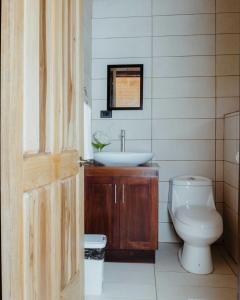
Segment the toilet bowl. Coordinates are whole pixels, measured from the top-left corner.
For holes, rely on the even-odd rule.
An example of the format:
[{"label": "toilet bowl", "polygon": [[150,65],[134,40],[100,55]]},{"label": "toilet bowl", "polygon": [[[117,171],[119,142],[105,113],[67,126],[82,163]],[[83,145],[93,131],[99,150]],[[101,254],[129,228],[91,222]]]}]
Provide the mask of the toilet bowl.
[{"label": "toilet bowl", "polygon": [[210,245],[216,241],[221,235],[223,231],[223,225],[222,218],[216,210],[213,193],[212,185],[212,181],[207,178],[199,176],[180,176],[170,180],[168,205],[168,209],[173,222],[174,227],[178,235],[185,243],[178,253],[180,262],[184,269],[192,273],[201,274],[207,274],[212,272],[213,268]]}]

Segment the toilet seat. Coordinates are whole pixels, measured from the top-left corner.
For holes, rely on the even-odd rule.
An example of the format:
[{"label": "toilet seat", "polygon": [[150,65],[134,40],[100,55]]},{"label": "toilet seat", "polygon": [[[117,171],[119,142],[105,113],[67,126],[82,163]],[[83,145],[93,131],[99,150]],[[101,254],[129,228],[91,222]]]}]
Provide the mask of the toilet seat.
[{"label": "toilet seat", "polygon": [[175,218],[180,222],[190,226],[197,227],[203,229],[208,228],[212,228],[216,227],[221,226],[222,222],[222,220],[220,214],[214,209],[209,207],[203,206],[181,206],[175,210]]}]

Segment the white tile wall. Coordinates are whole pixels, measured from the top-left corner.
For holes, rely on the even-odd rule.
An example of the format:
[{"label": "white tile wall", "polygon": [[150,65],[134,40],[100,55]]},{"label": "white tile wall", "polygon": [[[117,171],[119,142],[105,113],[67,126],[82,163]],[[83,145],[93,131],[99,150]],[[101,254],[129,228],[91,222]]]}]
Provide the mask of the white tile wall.
[{"label": "white tile wall", "polygon": [[238,179],[239,173],[239,165],[236,160],[236,156],[239,149],[239,113],[233,113],[225,115],[224,130],[224,242],[226,247],[233,258],[237,261],[238,259],[238,246],[237,248],[238,240],[238,197],[239,189],[238,185],[239,183]]},{"label": "white tile wall", "polygon": [[159,218],[161,221],[162,222],[170,223],[171,222],[171,218],[168,211],[168,202],[159,202]]},{"label": "white tile wall", "polygon": [[217,203],[220,202],[223,207],[223,200],[224,186],[223,182],[216,182],[216,199]]},{"label": "white tile wall", "polygon": [[239,111],[239,97],[218,97],[216,100],[216,117],[219,118],[223,118],[225,114],[231,113],[232,112]]},{"label": "white tile wall", "polygon": [[[202,76],[215,76],[215,56],[187,56],[183,57],[155,57],[153,60],[153,77],[169,77]],[[232,62],[236,64],[236,61]]]},{"label": "white tile wall", "polygon": [[152,99],[152,119],[167,118],[215,118],[215,98],[170,98],[166,99]]},{"label": "white tile wall", "polygon": [[153,0],[153,14],[156,15],[161,15],[182,14],[191,14],[210,13],[214,13],[215,11],[215,1],[213,0],[177,0],[179,1],[173,0]]},{"label": "white tile wall", "polygon": [[238,259],[238,249],[237,245],[238,237],[238,215],[231,209],[226,205],[224,205],[224,243],[226,248],[230,254],[235,260],[236,262]]},{"label": "white tile wall", "polygon": [[218,13],[235,12],[233,13],[240,12],[240,4],[238,0],[227,0],[229,1],[223,0],[217,0],[216,5],[216,12]]},{"label": "white tile wall", "polygon": [[221,161],[223,158],[223,150],[224,144],[223,140],[217,140],[215,141],[216,143],[216,159],[217,161]]},{"label": "white tile wall", "polygon": [[216,176],[216,180],[222,182],[223,180],[224,175],[223,172],[223,165],[221,159],[219,162],[217,159],[216,164],[216,174],[215,172]]},{"label": "white tile wall", "polygon": [[226,161],[224,161],[224,182],[225,182],[230,185],[236,188],[238,188],[238,166],[237,164]]},{"label": "white tile wall", "polygon": [[240,61],[239,55],[218,55],[220,56],[216,56],[216,75],[219,76],[238,75],[239,75],[240,70],[239,69],[239,59]]},{"label": "white tile wall", "polygon": [[112,58],[135,57],[133,58],[140,57],[151,57],[151,37],[137,37],[135,38],[119,38],[113,39],[115,38],[109,39],[93,39],[93,58]]},{"label": "white tile wall", "polygon": [[239,121],[238,123],[239,118],[239,114],[238,113],[234,113],[225,116],[225,120],[224,133],[225,139],[238,139],[239,137]]},{"label": "white tile wall", "polygon": [[234,96],[238,97],[239,95],[239,76],[218,76],[216,79],[216,96],[219,97],[234,97]]},{"label": "white tile wall", "polygon": [[215,97],[215,77],[190,77],[188,78],[180,77],[178,78],[152,78],[153,89],[152,94],[153,98],[157,98],[186,97]]},{"label": "white tile wall", "polygon": [[[107,151],[120,149],[119,135],[122,128],[126,130],[127,138],[126,147],[128,151],[154,151],[155,159],[160,165],[159,199],[160,203],[159,214],[159,240],[167,242],[178,241],[167,212],[168,190],[168,182],[171,177],[184,174],[194,174],[206,176],[216,180],[216,199],[218,210],[223,211],[223,122],[224,114],[238,109],[238,81],[239,70],[236,66],[239,62],[240,39],[235,24],[240,16],[229,14],[236,5],[236,0],[229,0],[228,6],[224,0],[217,0],[218,15],[215,14],[215,0],[93,0],[93,49],[92,62],[93,124],[93,130],[102,130],[108,132],[113,140],[111,145],[106,148]],[[144,111],[113,111],[113,119],[99,119],[100,111],[106,108],[106,70],[108,64],[144,63]],[[215,75],[217,75],[217,90],[216,85]]]},{"label": "white tile wall", "polygon": [[167,181],[160,181],[159,186],[159,201],[162,202],[167,202],[168,200],[169,184],[169,182]]},{"label": "white tile wall", "polygon": [[215,158],[215,140],[152,140],[152,150],[155,155],[154,159],[161,161],[162,160],[177,160],[182,161],[180,160],[186,161],[191,160],[189,161],[214,160]]},{"label": "white tile wall", "polygon": [[107,120],[102,119],[100,120],[92,120],[93,130],[99,130],[105,132],[107,132],[111,139],[117,140],[120,139],[120,133],[121,129],[125,129],[126,131],[126,139],[141,139],[139,140],[151,139],[151,120],[119,120],[113,119]]},{"label": "white tile wall", "polygon": [[223,139],[224,131],[224,119],[222,118],[218,119],[217,117],[216,122],[216,137],[217,141],[219,139]]},{"label": "white tile wall", "polygon": [[94,0],[93,5],[93,18],[103,18],[116,17],[141,16],[151,16],[151,1],[147,0],[134,0],[128,1],[130,0]]},{"label": "white tile wall", "polygon": [[158,231],[159,241],[168,243],[169,242],[179,242],[180,240],[175,231],[172,223],[164,222],[160,222]]},{"label": "white tile wall", "polygon": [[216,16],[216,33],[232,33],[230,34],[236,33],[240,33],[240,26],[238,26],[240,23],[240,14],[234,13],[218,13]]},{"label": "white tile wall", "polygon": [[[126,151],[135,152],[151,152],[151,149],[152,145],[151,140],[142,140],[144,139],[138,140],[134,139],[130,140],[128,138],[126,145],[125,144],[126,150]],[[120,144],[120,140],[112,140],[111,144],[104,148],[104,151],[120,151],[121,147]]]},{"label": "white tile wall", "polygon": [[216,37],[216,53],[217,55],[226,54],[238,55],[239,52],[240,42],[239,34],[218,34]]},{"label": "white tile wall", "polygon": [[137,37],[152,36],[152,21],[151,17],[136,17],[134,18],[111,18],[93,19],[93,38],[113,38],[124,37],[122,38],[131,37]]},{"label": "white tile wall", "polygon": [[185,174],[194,174],[202,176],[209,177],[213,179],[215,179],[215,162],[213,161],[160,161],[159,180],[162,181],[169,181],[169,179],[173,177],[178,176]]},{"label": "white tile wall", "polygon": [[[215,55],[215,35],[192,35],[188,36],[169,36],[153,37],[153,57],[160,56],[176,56],[209,55]],[[237,52],[237,47],[234,45],[232,45],[232,51]],[[236,38],[234,41],[236,42]]]},{"label": "white tile wall", "polygon": [[152,122],[152,138],[155,139],[215,139],[215,119],[161,119],[157,120],[153,119]]},{"label": "white tile wall", "polygon": [[161,16],[157,16],[153,17],[153,36],[187,35],[202,34],[215,34],[215,14],[200,14],[198,15],[183,15]]},{"label": "white tile wall", "polygon": [[224,183],[224,204],[234,211],[236,213],[238,213],[238,189],[237,189],[226,183]]},{"label": "white tile wall", "polygon": [[224,139],[224,161],[226,161],[232,163],[236,163],[236,157],[238,145],[238,140],[230,139]]},{"label": "white tile wall", "polygon": [[237,258],[236,254],[237,250],[236,246],[237,236],[235,221],[237,217],[236,204],[237,200],[236,189],[232,186],[236,185],[238,166],[234,164],[236,152],[236,141],[230,140],[236,137],[238,124],[226,118],[224,127],[223,117],[227,114],[239,110],[239,52],[240,46],[239,23],[240,19],[239,8],[240,8],[239,1],[231,0],[227,1],[221,0],[217,0],[216,3],[216,119],[216,139],[216,151],[218,160],[216,164],[216,174],[220,170],[222,173],[224,184],[223,192],[221,197],[224,202],[224,243],[232,257],[236,260]]}]

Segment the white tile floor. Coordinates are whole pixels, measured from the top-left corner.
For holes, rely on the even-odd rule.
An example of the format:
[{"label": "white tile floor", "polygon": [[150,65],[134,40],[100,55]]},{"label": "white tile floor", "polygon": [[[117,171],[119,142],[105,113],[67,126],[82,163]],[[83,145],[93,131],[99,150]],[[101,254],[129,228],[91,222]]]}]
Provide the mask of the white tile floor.
[{"label": "white tile floor", "polygon": [[86,297],[86,300],[206,300],[237,300],[236,277],[231,270],[229,266],[218,248],[213,248],[214,268],[214,272],[209,275],[196,275],[186,272],[180,265],[177,258],[178,244],[172,244],[162,243],[156,257],[156,264],[140,264],[118,263],[105,263],[103,293],[101,297]]}]

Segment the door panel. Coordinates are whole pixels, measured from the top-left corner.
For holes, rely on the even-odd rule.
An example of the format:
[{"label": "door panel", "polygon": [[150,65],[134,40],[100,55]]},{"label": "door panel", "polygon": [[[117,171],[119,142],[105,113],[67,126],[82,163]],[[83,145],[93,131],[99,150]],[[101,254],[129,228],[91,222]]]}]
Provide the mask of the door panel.
[{"label": "door panel", "polygon": [[79,270],[77,263],[77,252],[79,247],[77,247],[77,216],[76,211],[77,205],[76,201],[72,201],[72,199],[76,199],[76,182],[75,177],[62,182],[61,185],[61,270],[61,287],[65,288],[70,281],[72,280]]},{"label": "door panel", "polygon": [[122,187],[122,199],[120,209],[120,231],[121,235],[120,240],[120,249],[132,249],[151,250],[156,248],[156,244],[157,212],[157,202],[155,198],[157,182],[154,178],[149,179],[145,178],[134,178],[128,177],[120,180]]},{"label": "door panel", "polygon": [[62,28],[62,56],[63,60],[62,64],[63,86],[62,84],[63,102],[63,129],[63,149],[70,149],[74,147],[75,143],[75,125],[73,121],[75,118],[76,106],[75,99],[75,88],[73,83],[74,81],[76,61],[75,52],[75,48],[76,26],[76,21],[75,17],[74,12],[76,12],[76,1],[63,1]]},{"label": "door panel", "polygon": [[84,299],[83,279],[83,170],[78,167],[78,159],[83,148],[82,129],[82,84],[83,79],[82,70],[82,33],[83,11],[82,0],[2,0],[2,44],[1,59],[2,63],[1,78],[1,123],[2,129],[1,144],[2,164],[1,180],[3,188],[1,193],[2,221],[2,248],[3,300],[37,300]]},{"label": "door panel", "polygon": [[58,265],[59,257],[60,238],[61,238],[59,229],[60,221],[60,214],[61,210],[60,203],[55,201],[57,195],[55,194],[56,186],[54,183],[53,185],[38,189],[24,194],[23,203],[23,216],[24,222],[23,239],[24,270],[24,299],[58,299],[60,296],[60,288],[59,283],[60,269]]}]

